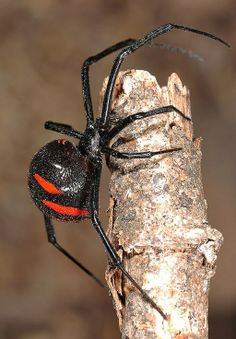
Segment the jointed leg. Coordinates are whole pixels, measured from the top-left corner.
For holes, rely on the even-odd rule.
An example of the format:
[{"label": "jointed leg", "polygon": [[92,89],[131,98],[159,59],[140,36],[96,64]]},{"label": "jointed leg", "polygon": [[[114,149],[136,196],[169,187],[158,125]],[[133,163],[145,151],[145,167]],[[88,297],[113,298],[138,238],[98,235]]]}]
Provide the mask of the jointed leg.
[{"label": "jointed leg", "polygon": [[155,152],[151,151],[141,152],[120,152],[106,147],[105,152],[106,153],[114,157],[124,159],[137,159],[150,158],[154,156],[163,154],[170,153],[181,150],[181,148],[176,148],[164,150],[157,151]]},{"label": "jointed leg", "polygon": [[197,30],[192,28],[169,23],[161,26],[147,34],[144,38],[137,40],[131,45],[123,49],[119,54],[115,60],[112,67],[109,78],[106,91],[104,97],[102,112],[101,123],[103,127],[107,126],[108,124],[109,113],[111,109],[111,105],[112,95],[116,79],[121,66],[125,58],[139,48],[148,43],[157,37],[175,29],[180,30],[192,32],[218,41],[229,47],[229,45],[221,39],[209,33]]},{"label": "jointed leg", "polygon": [[52,225],[51,219],[44,215],[44,218],[48,240],[53,246],[69,259],[73,262],[81,269],[91,277],[102,287],[104,287],[103,283],[92,273],[78,261],[72,256],[63,248],[61,247],[57,241],[53,224]]},{"label": "jointed leg", "polygon": [[87,120],[87,124],[94,120],[93,113],[92,103],[90,90],[89,77],[89,67],[93,64],[112,53],[130,45],[136,40],[133,39],[129,39],[122,41],[115,44],[109,47],[97,54],[86,59],[83,64],[81,72],[82,84],[82,88],[84,104]]},{"label": "jointed leg", "polygon": [[49,121],[45,122],[45,129],[51,130],[56,132],[64,134],[75,138],[80,139],[83,135],[83,134],[73,129],[72,126],[66,124]]},{"label": "jointed leg", "polygon": [[119,121],[116,125],[116,126],[111,129],[108,133],[106,137],[107,140],[109,141],[121,131],[131,123],[137,120],[141,120],[145,118],[160,114],[165,114],[171,112],[175,112],[185,119],[191,121],[191,119],[183,114],[183,113],[172,105],[168,105],[170,106],[166,106],[155,109],[145,112],[138,112],[131,115]]},{"label": "jointed leg", "polygon": [[[106,250],[114,265],[122,271],[122,272],[126,277],[141,294],[161,315],[166,321],[167,317],[167,316],[163,311],[149,296],[139,285],[133,278],[126,270],[123,265],[119,257],[106,235],[99,219],[98,214],[98,203],[96,200],[97,195],[96,193],[99,188],[96,179],[92,188],[91,202],[90,206],[91,214],[91,220],[96,231],[101,239]],[[101,168],[97,168],[97,172],[95,177],[100,177]]]}]

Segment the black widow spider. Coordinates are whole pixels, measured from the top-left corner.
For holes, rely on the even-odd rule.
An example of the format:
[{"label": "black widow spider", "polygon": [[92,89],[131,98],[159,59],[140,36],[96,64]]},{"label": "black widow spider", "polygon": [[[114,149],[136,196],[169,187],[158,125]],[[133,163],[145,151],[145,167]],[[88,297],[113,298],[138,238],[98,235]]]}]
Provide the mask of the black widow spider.
[{"label": "black widow spider", "polygon": [[[102,164],[102,155],[106,154],[114,157],[127,159],[142,158],[149,158],[153,156],[179,150],[179,148],[165,150],[127,153],[119,152],[109,147],[110,141],[122,130],[134,121],[155,115],[175,111],[184,118],[189,120],[174,106],[166,106],[146,112],[139,112],[123,119],[111,128],[110,121],[111,104],[114,87],[119,70],[124,59],[139,48],[151,42],[155,38],[175,29],[196,33],[218,41],[228,46],[223,40],[211,34],[191,28],[174,24],[165,24],[152,31],[142,38],[137,40],[129,39],[120,42],[85,60],[83,64],[81,73],[84,105],[87,124],[83,134],[75,130],[69,125],[50,121],[45,123],[45,128],[54,131],[79,139],[79,144],[75,145],[66,140],[57,140],[50,142],[41,148],[33,157],[29,171],[29,187],[33,201],[43,213],[48,239],[50,243],[94,279],[102,286],[101,281],[65,250],[57,241],[51,218],[55,218],[65,222],[80,221],[86,218],[90,218],[93,226],[99,235],[108,254],[115,267],[119,268],[126,277],[140,292],[143,297],[160,313],[163,318],[167,320],[167,316],[163,311],[149,296],[126,270],[122,262],[106,235],[99,219],[99,189]],[[104,97],[101,116],[95,120],[92,105],[89,80],[89,67],[103,58],[119,49],[123,49],[115,59],[109,75],[108,82]]]}]

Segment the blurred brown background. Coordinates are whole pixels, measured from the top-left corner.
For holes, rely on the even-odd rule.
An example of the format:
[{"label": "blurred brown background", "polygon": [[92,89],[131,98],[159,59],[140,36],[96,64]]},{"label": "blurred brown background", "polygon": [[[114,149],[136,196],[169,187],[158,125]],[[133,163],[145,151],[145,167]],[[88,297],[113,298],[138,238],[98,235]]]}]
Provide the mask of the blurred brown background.
[{"label": "blurred brown background", "polygon": [[[1,123],[0,146],[1,154],[0,201],[1,205],[0,224],[0,339],[92,339],[119,339],[119,331],[111,300],[106,290],[99,289],[94,282],[48,244],[40,212],[33,205],[29,197],[26,180],[28,165],[33,154],[45,143],[59,136],[44,130],[43,125],[46,120],[54,120],[71,124],[76,128],[83,130],[85,122],[81,97],[80,68],[85,58],[122,39],[141,36],[159,25],[170,22],[192,26],[218,35],[234,45],[236,24],[235,15],[236,6],[233,0],[164,1],[156,0],[145,1],[89,0],[24,0],[18,1],[0,0],[0,89]],[[236,289],[235,284],[236,272],[235,257],[236,253],[235,204],[236,199],[235,180],[235,160],[236,122],[235,101],[236,94],[235,65],[235,45],[230,50],[208,39],[182,32],[172,32],[162,37],[159,41],[193,50],[205,58],[206,63],[199,63],[187,57],[156,49],[144,48],[128,59],[123,68],[145,69],[156,75],[163,86],[171,72],[177,72],[183,81],[191,89],[192,107],[196,135],[203,136],[203,177],[206,197],[209,205],[209,222],[224,234],[225,241],[218,260],[217,274],[212,280],[210,298],[210,338],[235,338],[236,304]],[[89,224],[69,224],[57,223],[57,232],[62,244],[99,276],[103,278],[106,261],[103,248]],[[108,74],[114,55],[94,66],[91,73],[95,109],[98,105],[98,95],[103,78]],[[102,183],[101,208],[104,224],[106,224],[106,211],[108,204],[108,170]]]}]

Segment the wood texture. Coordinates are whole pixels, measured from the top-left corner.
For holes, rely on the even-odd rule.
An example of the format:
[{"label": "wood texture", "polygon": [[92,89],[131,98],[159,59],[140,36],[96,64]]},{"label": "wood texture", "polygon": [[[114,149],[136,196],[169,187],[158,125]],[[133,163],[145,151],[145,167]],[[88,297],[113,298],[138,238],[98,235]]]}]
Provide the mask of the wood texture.
[{"label": "wood texture", "polygon": [[[124,160],[111,158],[107,160],[112,173],[110,188],[110,220],[108,228],[108,235],[122,260],[127,270],[164,311],[168,316],[167,322],[143,299],[139,292],[123,277],[120,271],[109,265],[106,277],[114,302],[123,339],[151,338],[208,338],[208,297],[210,278],[214,275],[217,254],[223,240],[222,235],[207,223],[207,205],[204,197],[201,176],[201,139],[193,137],[193,124],[174,112],[140,120],[133,123],[121,132],[117,138],[112,141],[113,148],[122,151],[155,151],[181,147],[182,150],[157,156],[147,159]],[[144,71],[129,70],[119,74],[114,95],[112,120],[113,124],[120,119],[134,113],[172,104],[189,117],[191,117],[189,91],[182,84],[177,75],[173,74],[169,77],[167,86],[161,88],[153,76]]]}]

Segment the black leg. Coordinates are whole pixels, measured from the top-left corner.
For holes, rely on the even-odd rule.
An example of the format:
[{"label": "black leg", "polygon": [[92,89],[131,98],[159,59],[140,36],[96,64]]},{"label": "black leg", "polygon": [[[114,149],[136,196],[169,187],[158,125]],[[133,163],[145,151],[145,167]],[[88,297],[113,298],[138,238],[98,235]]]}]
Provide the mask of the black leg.
[{"label": "black leg", "polygon": [[72,126],[66,124],[49,121],[48,121],[46,122],[45,123],[45,129],[51,130],[59,133],[63,134],[79,139],[83,136],[83,134],[73,129]]},{"label": "black leg", "polygon": [[69,259],[73,262],[81,269],[87,274],[91,277],[102,287],[104,287],[103,283],[92,273],[78,261],[72,256],[63,248],[58,244],[55,233],[54,227],[51,221],[48,217],[44,215],[44,218],[48,240],[53,246]]},{"label": "black leg", "polygon": [[156,155],[158,155],[175,152],[175,151],[179,151],[183,148],[176,148],[164,150],[162,150],[154,152],[150,151],[140,152],[120,152],[112,149],[106,148],[104,152],[105,153],[109,154],[109,155],[117,158],[126,159],[135,159],[150,158]]},{"label": "black leg", "polygon": [[116,51],[127,46],[131,45],[135,40],[133,39],[129,39],[125,40],[115,44],[99,53],[86,59],[83,64],[81,72],[82,84],[82,88],[84,104],[87,120],[87,125],[92,124],[90,123],[94,121],[91,96],[89,78],[89,67],[103,58]]},{"label": "black leg", "polygon": [[119,121],[116,125],[116,126],[111,129],[106,136],[106,138],[108,142],[122,130],[134,121],[139,120],[141,120],[145,118],[160,114],[165,114],[171,112],[175,112],[179,114],[180,116],[189,121],[191,121],[191,119],[183,114],[183,113],[172,105],[168,105],[170,106],[166,106],[155,109],[145,112],[138,112],[127,117]]},{"label": "black leg", "polygon": [[147,44],[151,41],[157,37],[175,29],[180,30],[192,32],[218,41],[229,47],[229,45],[221,39],[209,33],[198,30],[192,28],[169,23],[161,26],[158,28],[152,31],[142,38],[136,41],[131,45],[123,49],[119,54],[115,60],[112,67],[110,74],[106,91],[104,97],[102,112],[101,121],[101,128],[105,128],[109,123],[108,119],[111,106],[112,95],[116,79],[121,66],[125,58],[139,48]]},{"label": "black leg", "polygon": [[[121,270],[126,277],[141,294],[147,302],[149,302],[160,314],[167,321],[167,315],[163,311],[149,296],[139,285],[133,278],[126,270],[123,265],[119,257],[106,235],[99,219],[98,214],[98,201],[96,201],[97,197],[97,192],[99,189],[99,180],[95,180],[92,189],[90,209],[91,211],[91,220],[94,227],[102,241],[105,248],[114,265]],[[95,178],[100,178],[101,170],[101,166],[98,166],[95,174]]]}]

